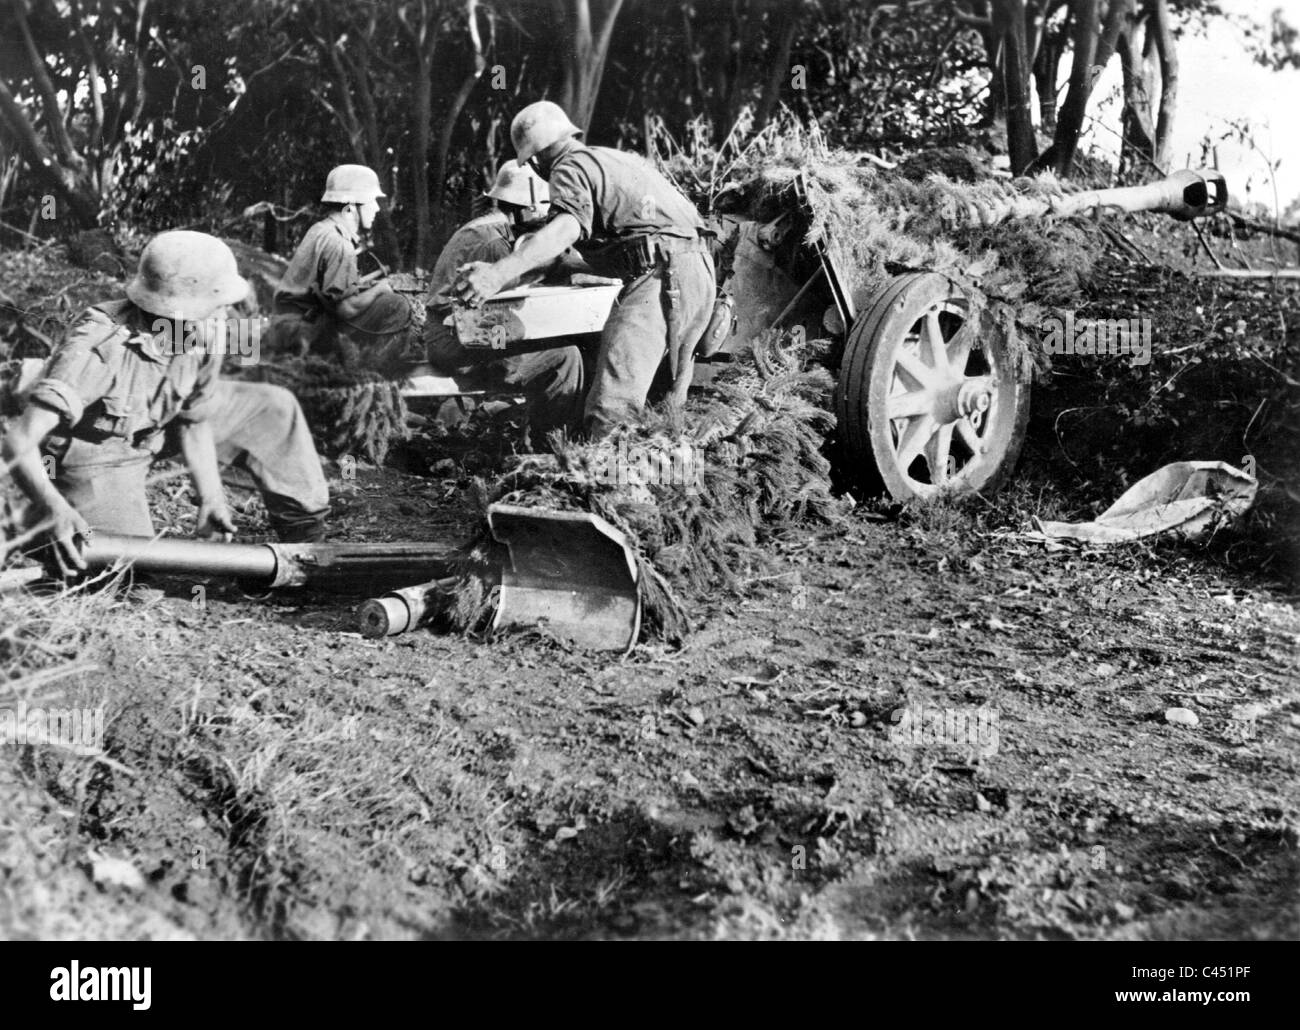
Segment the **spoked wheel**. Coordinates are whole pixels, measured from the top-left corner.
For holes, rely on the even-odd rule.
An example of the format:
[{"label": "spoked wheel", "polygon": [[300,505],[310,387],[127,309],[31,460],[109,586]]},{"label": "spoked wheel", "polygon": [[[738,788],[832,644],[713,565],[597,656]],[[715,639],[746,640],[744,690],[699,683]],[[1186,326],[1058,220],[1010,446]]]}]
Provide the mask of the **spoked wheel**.
[{"label": "spoked wheel", "polygon": [[1016,464],[1024,439],[1029,413],[1030,384],[1020,379],[1003,342],[978,339],[978,319],[970,317],[969,299],[945,277],[935,273],[917,273],[896,277],[854,325],[847,340],[836,391],[836,408],[845,472],[868,493],[886,492],[900,502],[942,494],[991,493],[1000,486]]}]

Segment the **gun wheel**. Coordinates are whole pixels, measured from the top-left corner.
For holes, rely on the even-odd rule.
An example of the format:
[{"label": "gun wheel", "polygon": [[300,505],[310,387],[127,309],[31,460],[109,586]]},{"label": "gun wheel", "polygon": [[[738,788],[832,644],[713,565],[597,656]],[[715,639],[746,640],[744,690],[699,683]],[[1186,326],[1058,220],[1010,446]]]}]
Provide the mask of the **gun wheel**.
[{"label": "gun wheel", "polygon": [[853,325],[847,340],[837,385],[835,403],[843,458],[849,478],[868,493],[887,493],[897,501],[995,491],[1012,471],[1023,444],[1029,413],[1030,383],[1021,380],[1003,341],[979,339],[977,319],[970,317],[969,299],[944,276],[934,273],[915,273],[895,278]]}]

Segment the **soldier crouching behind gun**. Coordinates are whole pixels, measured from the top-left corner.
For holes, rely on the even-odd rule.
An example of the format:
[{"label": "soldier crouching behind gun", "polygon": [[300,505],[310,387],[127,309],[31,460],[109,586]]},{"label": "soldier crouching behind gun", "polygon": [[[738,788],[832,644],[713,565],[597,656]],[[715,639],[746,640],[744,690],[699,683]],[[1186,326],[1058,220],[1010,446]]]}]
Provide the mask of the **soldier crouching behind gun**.
[{"label": "soldier crouching behind gun", "polygon": [[[180,453],[189,469],[198,501],[196,536],[229,538],[236,531],[220,478],[219,463],[234,465],[249,474],[262,495],[273,527],[282,541],[321,540],[330,502],[325,478],[298,401],[285,389],[265,384],[227,382],[220,379],[227,306],[243,300],[249,290],[227,245],[203,232],[176,231],[159,234],[143,249],[137,274],[126,287],[127,298],[91,306],[49,357],[41,377],[25,395],[25,407],[0,444],[0,455],[31,505],[27,521],[49,545],[46,564],[66,577],[86,569],[80,550],[92,531],[149,537],[155,535],[146,497],[146,475],[154,458]],[[46,462],[52,458],[54,475],[46,476]]]},{"label": "soldier crouching behind gun", "polygon": [[615,149],[585,146],[575,138],[582,133],[556,104],[543,100],[523,108],[512,122],[511,135],[519,166],[530,163],[550,187],[549,223],[495,263],[474,262],[463,268],[455,286],[458,297],[472,305],[481,304],[512,280],[555,259],[572,244],[597,274],[622,278],[626,283],[603,329],[591,386],[585,405],[585,426],[589,436],[599,439],[642,408],[665,355],[673,373],[673,398],[682,401],[691,376],[691,355],[712,317],[716,291],[713,263],[703,233],[703,221],[688,199],[644,159]]},{"label": "soldier crouching behind gun", "polygon": [[[522,233],[545,224],[548,197],[547,184],[528,168],[509,162],[501,168],[491,189],[483,195],[495,201],[498,208],[461,226],[446,243],[430,276],[428,314],[423,331],[428,363],[441,374],[455,376],[462,387],[492,389],[515,388],[528,399],[530,435],[536,445],[556,428],[576,432],[581,417],[584,381],[582,355],[573,345],[501,357],[495,351],[463,347],[445,320],[452,308],[454,281],[459,269],[468,263],[499,260],[509,255]],[[503,288],[541,278],[540,270],[503,284]]]}]

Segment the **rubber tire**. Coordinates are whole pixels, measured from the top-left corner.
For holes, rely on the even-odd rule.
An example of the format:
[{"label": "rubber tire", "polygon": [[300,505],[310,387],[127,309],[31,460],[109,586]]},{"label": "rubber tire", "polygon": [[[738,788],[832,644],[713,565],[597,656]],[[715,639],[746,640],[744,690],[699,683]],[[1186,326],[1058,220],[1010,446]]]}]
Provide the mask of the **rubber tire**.
[{"label": "rubber tire", "polygon": [[[856,319],[847,338],[837,380],[834,401],[841,470],[845,482],[866,497],[885,494],[902,503],[934,494],[918,492],[894,467],[888,424],[873,418],[873,410],[883,412],[893,370],[885,368],[887,342],[903,336],[928,308],[939,302],[963,298],[960,291],[945,275],[921,272],[897,276],[877,294],[873,303]],[[1030,382],[1017,378],[1010,392],[1015,409],[1001,460],[981,471],[977,478],[961,480],[944,492],[948,496],[975,493],[990,495],[1000,488],[1014,470],[1024,443],[1030,412]],[[999,355],[1003,368],[1010,366],[1009,355]],[[985,348],[1004,345],[984,341]]]}]

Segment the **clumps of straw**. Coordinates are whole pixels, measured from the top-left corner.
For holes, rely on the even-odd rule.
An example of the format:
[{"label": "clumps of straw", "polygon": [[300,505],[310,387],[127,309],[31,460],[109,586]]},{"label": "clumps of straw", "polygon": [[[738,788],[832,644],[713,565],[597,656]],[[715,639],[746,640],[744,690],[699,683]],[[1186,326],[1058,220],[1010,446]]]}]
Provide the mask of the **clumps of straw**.
[{"label": "clumps of straw", "polygon": [[286,387],[298,398],[321,451],[331,456],[350,455],[378,465],[382,464],[394,443],[409,439],[408,408],[402,395],[400,378],[365,368],[349,369],[317,357],[283,359],[258,366],[252,374],[259,380]]},{"label": "clumps of straw", "polygon": [[[693,396],[684,410],[673,406],[650,408],[600,442],[556,440],[553,454],[521,456],[491,483],[481,484],[480,501],[594,512],[622,531],[633,544],[637,557],[645,636],[680,643],[691,627],[682,596],[736,586],[742,570],[756,559],[755,546],[775,531],[806,521],[831,522],[841,517],[848,503],[831,495],[830,463],[822,452],[834,418],[823,406],[833,387],[828,372],[809,358],[812,345],[791,334],[766,333],[698,398]],[[464,628],[484,625],[493,605],[481,583],[473,585],[465,580],[451,621]],[[475,544],[481,558],[483,539]]]}]

